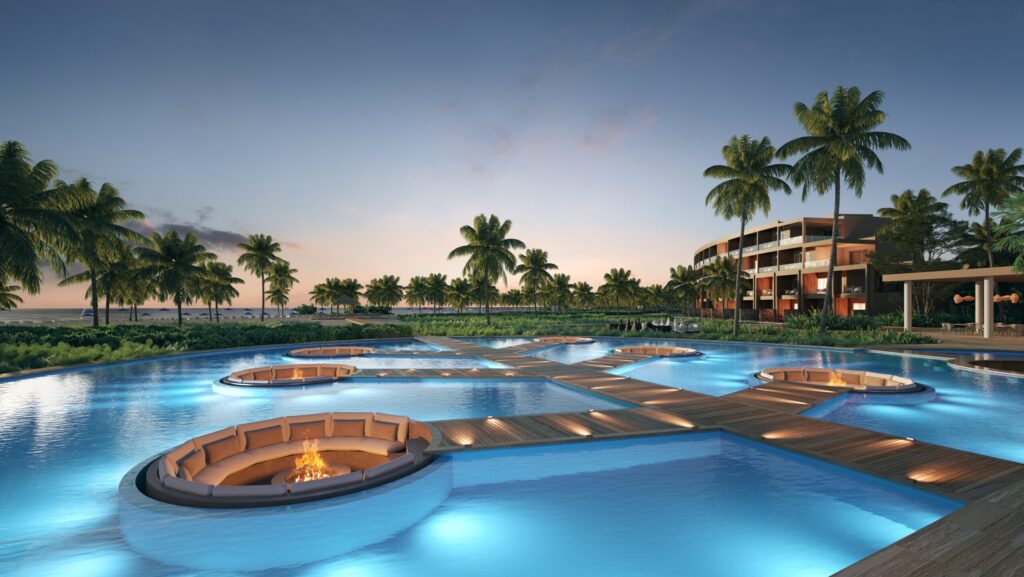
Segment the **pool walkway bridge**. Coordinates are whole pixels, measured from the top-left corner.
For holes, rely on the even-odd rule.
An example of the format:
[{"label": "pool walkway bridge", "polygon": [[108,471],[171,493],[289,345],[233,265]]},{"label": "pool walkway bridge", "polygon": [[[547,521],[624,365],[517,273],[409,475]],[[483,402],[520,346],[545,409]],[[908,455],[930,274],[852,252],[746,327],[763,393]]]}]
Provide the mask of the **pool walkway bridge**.
[{"label": "pool walkway bridge", "polygon": [[402,378],[464,378],[543,379],[636,406],[631,408],[536,415],[431,421],[437,434],[429,450],[444,452],[700,431],[723,431],[966,503],[962,508],[836,574],[843,577],[918,577],[948,575],[1018,576],[1024,574],[1024,464],[807,417],[798,414],[845,393],[846,389],[771,382],[718,398],[610,373],[612,369],[652,358],[647,355],[615,353],[596,359],[568,365],[526,354],[552,345],[545,343],[529,343],[498,349],[445,337],[420,336],[420,340],[449,350],[444,352],[416,352],[416,356],[460,356],[480,358],[500,364],[507,368],[417,369],[360,370],[359,377]]}]

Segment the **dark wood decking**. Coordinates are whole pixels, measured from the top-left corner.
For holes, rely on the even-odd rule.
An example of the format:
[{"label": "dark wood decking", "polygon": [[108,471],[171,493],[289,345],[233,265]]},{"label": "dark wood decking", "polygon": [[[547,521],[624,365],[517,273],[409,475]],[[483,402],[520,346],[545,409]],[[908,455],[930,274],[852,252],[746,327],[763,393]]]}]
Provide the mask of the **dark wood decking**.
[{"label": "dark wood decking", "polygon": [[448,348],[461,355],[474,356],[505,364],[511,369],[429,370],[437,373],[506,376],[543,378],[638,406],[634,408],[607,411],[441,421],[431,422],[438,434],[429,450],[440,451],[476,449],[701,430],[720,430],[965,502],[967,506],[837,574],[845,577],[960,575],[1018,576],[1024,574],[1024,465],[978,454],[801,416],[801,412],[846,392],[841,389],[781,383],[764,384],[719,398],[611,374],[607,370],[650,358],[642,355],[615,354],[570,366],[521,354],[551,345],[531,343],[499,350],[442,337],[420,337],[424,341]]}]

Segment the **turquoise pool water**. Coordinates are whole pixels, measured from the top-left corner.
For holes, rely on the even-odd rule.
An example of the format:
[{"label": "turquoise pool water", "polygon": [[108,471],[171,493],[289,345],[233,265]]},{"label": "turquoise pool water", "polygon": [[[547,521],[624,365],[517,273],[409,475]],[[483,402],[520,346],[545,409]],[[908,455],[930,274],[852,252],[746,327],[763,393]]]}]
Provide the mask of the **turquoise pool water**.
[{"label": "turquoise pool water", "polygon": [[[615,408],[622,405],[542,380],[353,381],[304,389],[245,389],[218,384],[220,377],[240,368],[280,363],[286,348],[177,357],[61,372],[0,382],[0,528],[0,575],[11,575],[17,568],[54,567],[35,574],[83,576],[95,567],[96,575],[116,574],[114,560],[123,558],[123,544],[115,540],[114,550],[100,554],[115,531],[118,480],[135,464],[192,436],[234,424],[284,415],[328,411],[369,410],[405,414],[423,420],[584,410],[588,408]],[[52,558],[81,555],[81,563],[46,565]]]},{"label": "turquoise pool water", "polygon": [[126,503],[121,521],[123,534],[132,546],[107,552],[119,565],[147,575],[180,575],[168,566],[183,564],[197,576],[221,574],[273,576],[474,577],[482,576],[577,575],[620,577],[675,574],[708,577],[825,577],[955,510],[959,504],[715,432],[685,435],[460,453],[440,460],[407,479],[358,497],[290,507],[286,514],[191,510],[171,518],[158,509]]},{"label": "turquoise pool water", "polygon": [[474,344],[481,345],[493,348],[505,348],[534,342],[533,337],[460,337],[459,340]]}]

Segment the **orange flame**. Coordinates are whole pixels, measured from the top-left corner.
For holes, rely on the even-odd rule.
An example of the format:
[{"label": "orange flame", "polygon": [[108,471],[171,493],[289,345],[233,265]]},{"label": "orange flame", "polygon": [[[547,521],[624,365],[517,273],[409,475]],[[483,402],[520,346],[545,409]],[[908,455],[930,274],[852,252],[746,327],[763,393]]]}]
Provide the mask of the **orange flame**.
[{"label": "orange flame", "polygon": [[303,441],[303,452],[299,457],[295,459],[295,470],[288,476],[287,481],[291,483],[306,482],[333,476],[337,472],[326,464],[318,450],[318,441],[315,439]]},{"label": "orange flame", "polygon": [[832,370],[830,374],[830,378],[828,384],[830,386],[835,386],[842,387],[848,385],[843,380],[840,373],[836,370]]}]

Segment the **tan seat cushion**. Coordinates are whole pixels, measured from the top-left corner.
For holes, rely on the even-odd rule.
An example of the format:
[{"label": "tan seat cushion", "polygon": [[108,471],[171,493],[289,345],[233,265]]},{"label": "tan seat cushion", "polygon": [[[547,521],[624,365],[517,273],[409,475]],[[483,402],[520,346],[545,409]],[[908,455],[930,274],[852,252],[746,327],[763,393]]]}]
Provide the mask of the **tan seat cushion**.
[{"label": "tan seat cushion", "polygon": [[164,481],[164,485],[168,488],[174,490],[201,496],[210,496],[212,488],[210,485],[196,482],[171,476]]},{"label": "tan seat cushion", "polygon": [[204,452],[198,449],[194,449],[184,457],[178,461],[178,476],[186,480],[193,480],[206,466],[206,462]]}]

